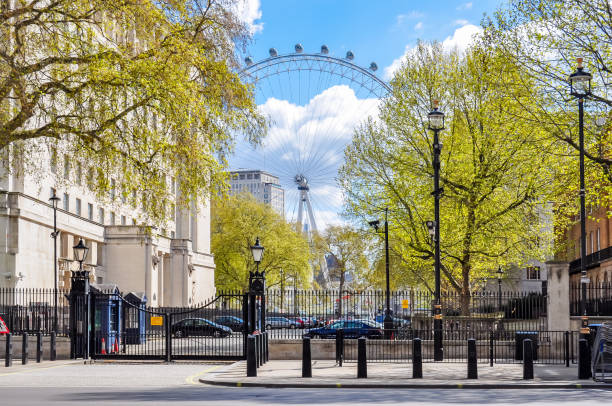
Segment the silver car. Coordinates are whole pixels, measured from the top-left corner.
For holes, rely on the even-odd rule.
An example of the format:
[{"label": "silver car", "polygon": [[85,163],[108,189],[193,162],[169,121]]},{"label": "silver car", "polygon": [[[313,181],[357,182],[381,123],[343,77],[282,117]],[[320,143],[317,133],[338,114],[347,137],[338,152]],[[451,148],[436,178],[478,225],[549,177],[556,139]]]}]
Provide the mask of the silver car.
[{"label": "silver car", "polygon": [[297,322],[289,319],[285,317],[266,317],[266,329],[269,330],[275,328],[286,328],[295,329],[299,327]]}]

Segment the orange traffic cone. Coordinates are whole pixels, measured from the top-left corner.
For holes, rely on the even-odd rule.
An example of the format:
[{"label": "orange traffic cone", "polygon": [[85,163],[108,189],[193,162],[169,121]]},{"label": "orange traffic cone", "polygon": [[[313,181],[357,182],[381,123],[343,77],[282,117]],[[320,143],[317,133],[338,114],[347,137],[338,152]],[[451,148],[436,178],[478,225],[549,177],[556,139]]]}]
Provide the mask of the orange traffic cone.
[{"label": "orange traffic cone", "polygon": [[119,352],[118,339],[116,336],[114,347],[113,350],[116,354],[117,353]]},{"label": "orange traffic cone", "polygon": [[101,353],[102,355],[106,355],[107,354],[105,346],[105,340],[106,339],[102,338],[101,344],[102,350],[101,348]]}]

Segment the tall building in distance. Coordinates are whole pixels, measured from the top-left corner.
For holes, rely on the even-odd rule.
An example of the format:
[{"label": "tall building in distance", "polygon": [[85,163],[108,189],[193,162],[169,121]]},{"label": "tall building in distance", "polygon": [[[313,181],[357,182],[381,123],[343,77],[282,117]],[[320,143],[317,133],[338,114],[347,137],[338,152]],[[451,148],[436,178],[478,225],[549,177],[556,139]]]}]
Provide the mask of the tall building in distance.
[{"label": "tall building in distance", "polygon": [[230,172],[230,194],[235,195],[244,192],[249,192],[259,201],[268,204],[278,213],[284,217],[285,213],[285,198],[284,189],[280,186],[278,177],[264,171],[258,170],[239,170]]}]

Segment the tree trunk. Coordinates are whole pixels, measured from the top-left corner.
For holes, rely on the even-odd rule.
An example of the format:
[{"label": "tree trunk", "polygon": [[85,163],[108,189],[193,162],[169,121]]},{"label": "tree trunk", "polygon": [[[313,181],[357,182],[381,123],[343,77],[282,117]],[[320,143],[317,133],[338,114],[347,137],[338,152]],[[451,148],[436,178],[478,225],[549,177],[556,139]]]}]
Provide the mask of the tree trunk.
[{"label": "tree trunk", "polygon": [[470,288],[470,281],[469,277],[470,273],[470,266],[467,262],[462,265],[462,277],[461,298],[460,302],[461,308],[461,316],[469,316],[470,312],[471,293]]}]

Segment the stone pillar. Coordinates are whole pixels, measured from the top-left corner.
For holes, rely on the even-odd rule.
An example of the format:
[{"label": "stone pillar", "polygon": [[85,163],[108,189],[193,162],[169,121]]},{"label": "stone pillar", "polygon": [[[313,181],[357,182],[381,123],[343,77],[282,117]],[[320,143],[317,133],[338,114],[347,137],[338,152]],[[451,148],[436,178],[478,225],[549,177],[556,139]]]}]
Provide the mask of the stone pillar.
[{"label": "stone pillar", "polygon": [[563,262],[550,261],[545,264],[547,264],[548,276],[547,315],[547,322],[548,330],[553,331],[565,331],[570,330],[569,286],[569,263]]}]

